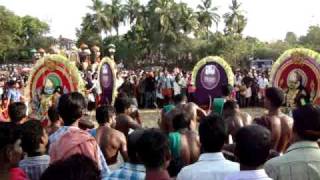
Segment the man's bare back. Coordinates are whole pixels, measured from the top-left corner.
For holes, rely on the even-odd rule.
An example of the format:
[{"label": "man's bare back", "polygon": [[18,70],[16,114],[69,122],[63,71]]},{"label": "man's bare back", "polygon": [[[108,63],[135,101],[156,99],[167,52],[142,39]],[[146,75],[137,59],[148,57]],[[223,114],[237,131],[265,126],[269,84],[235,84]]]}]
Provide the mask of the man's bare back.
[{"label": "man's bare back", "polygon": [[103,153],[108,164],[109,165],[116,164],[119,150],[124,160],[127,160],[127,149],[126,138],[123,133],[119,131],[109,127],[102,126],[97,129],[96,139]]},{"label": "man's bare back", "polygon": [[230,116],[224,117],[224,119],[227,123],[228,127],[228,132],[233,138],[234,140],[234,137],[237,131],[242,127],[250,125],[252,122],[252,117],[248,114],[244,112],[240,112]]},{"label": "man's bare back", "polygon": [[181,136],[181,156],[182,160],[184,163],[184,165],[188,165],[193,163],[197,161],[199,157],[200,153],[200,143],[198,135],[194,132],[189,130],[187,131],[182,131],[180,132]]},{"label": "man's bare back", "polygon": [[290,117],[282,113],[281,113],[277,115],[268,114],[258,119],[255,119],[255,123],[264,126],[270,130],[271,132],[273,145],[273,149],[280,153],[285,151],[289,145],[291,138],[292,133],[293,119]]},{"label": "man's bare back", "polygon": [[198,117],[206,116],[206,112],[194,103],[190,102],[191,103],[181,104],[177,105],[174,109],[166,113],[162,112],[164,111],[161,112],[162,116],[160,124],[160,130],[161,128],[164,132],[168,133],[173,131],[173,127],[172,122],[173,118],[178,114],[183,114],[187,116],[187,117],[191,119],[190,128],[191,130],[195,130],[196,132],[197,121],[198,123]]},{"label": "man's bare back", "polygon": [[127,137],[130,129],[136,129],[141,128],[141,125],[132,119],[129,115],[123,114],[119,114],[118,116],[117,114],[116,120],[116,124],[115,129],[121,132],[126,136],[124,137]]}]

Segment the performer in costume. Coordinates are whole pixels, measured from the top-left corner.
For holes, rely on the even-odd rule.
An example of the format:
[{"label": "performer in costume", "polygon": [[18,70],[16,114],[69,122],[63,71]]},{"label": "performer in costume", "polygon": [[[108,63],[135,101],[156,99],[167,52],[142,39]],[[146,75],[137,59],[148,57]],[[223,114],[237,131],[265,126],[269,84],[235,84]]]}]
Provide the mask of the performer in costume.
[{"label": "performer in costume", "polygon": [[46,114],[49,107],[57,104],[57,99],[59,94],[63,93],[74,92],[72,91],[84,92],[84,83],[82,78],[78,70],[75,65],[71,63],[66,57],[59,55],[49,55],[39,60],[38,60],[31,72],[28,81],[25,93],[30,105],[32,113],[39,118],[44,118]]},{"label": "performer in costume", "polygon": [[78,67],[79,67],[81,66],[79,54],[79,49],[78,51],[77,47],[73,46],[71,49],[71,51],[69,51],[68,57],[69,61]]},{"label": "performer in costume", "polygon": [[92,50],[91,67],[92,72],[96,72],[98,69],[99,64],[101,60],[100,59],[100,48],[98,46],[94,46],[90,49]]},{"label": "performer in costume", "polygon": [[319,78],[320,70],[320,55],[317,53],[311,50],[303,48],[298,48],[289,50],[282,54],[274,64],[272,68],[271,75],[271,82],[274,87],[278,87],[284,90],[286,94],[286,105],[289,109],[286,111],[290,112],[292,108],[294,108],[297,103],[296,101],[298,97],[302,96],[307,98],[306,101],[311,103],[320,104],[320,76]]},{"label": "performer in costume", "polygon": [[192,80],[195,84],[196,88],[195,96],[197,104],[203,107],[210,108],[213,98],[213,105],[214,111],[220,114],[222,113],[223,103],[224,105],[225,100],[223,97],[222,87],[230,85],[233,86],[234,82],[234,76],[231,68],[228,63],[221,58],[217,56],[209,56],[199,61],[196,65],[193,70],[192,76]]}]

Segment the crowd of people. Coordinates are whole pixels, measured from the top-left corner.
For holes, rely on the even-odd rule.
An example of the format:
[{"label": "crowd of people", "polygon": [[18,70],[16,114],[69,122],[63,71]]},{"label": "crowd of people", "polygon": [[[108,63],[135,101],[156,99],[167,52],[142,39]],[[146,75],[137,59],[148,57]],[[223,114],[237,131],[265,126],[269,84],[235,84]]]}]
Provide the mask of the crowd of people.
[{"label": "crowd of people", "polygon": [[301,103],[304,97],[297,98],[296,105],[291,117],[281,112],[281,107],[285,100],[283,91],[277,88],[270,87],[265,89],[264,103],[267,113],[257,118],[252,118],[249,113],[242,112],[237,101],[227,96],[221,113],[217,113],[206,110],[189,101],[186,95],[178,94],[173,97],[173,102],[163,106],[159,123],[159,128],[143,128],[143,123],[133,108],[134,103],[130,94],[120,93],[113,106],[105,104],[100,105],[95,108],[95,117],[98,127],[94,127],[85,121],[87,110],[88,102],[82,94],[77,92],[72,92],[61,95],[57,104],[49,108],[48,112],[49,122],[41,121],[27,116],[27,106],[22,102],[10,102],[8,109],[9,122],[0,122],[0,179],[38,180],[75,179],[79,180],[94,179],[162,180],[177,179],[177,180],[214,179],[218,180],[267,179],[281,180],[286,179],[300,180],[309,179],[320,179],[320,150],[317,141],[320,137],[320,108],[310,103]]},{"label": "crowd of people", "polygon": [[[86,85],[86,92],[58,92],[55,103],[49,106],[46,117],[39,119],[29,114],[27,101],[22,92],[28,80],[28,73],[19,68],[0,67],[2,74],[0,78],[1,111],[0,118],[0,179],[25,180],[55,180],[59,179],[78,180],[167,180],[171,179],[184,180],[224,180],[263,179],[286,180],[320,179],[320,150],[317,142],[320,137],[320,109],[303,96],[295,98],[295,107],[290,116],[281,112],[286,100],[284,92],[280,89],[269,86],[269,72],[252,69],[248,71],[235,70],[234,87],[222,86],[223,104],[221,112],[216,112],[215,108],[205,109],[194,103],[196,89],[191,79],[192,73],[176,68],[171,71],[165,69],[127,70],[120,66],[116,78],[118,95],[113,105],[101,103],[98,81],[97,63],[93,62],[84,68],[79,68]],[[138,110],[144,108],[161,108],[160,117],[157,128],[143,128],[144,124]],[[267,112],[259,117],[253,117],[240,108],[250,106],[262,106]]]}]

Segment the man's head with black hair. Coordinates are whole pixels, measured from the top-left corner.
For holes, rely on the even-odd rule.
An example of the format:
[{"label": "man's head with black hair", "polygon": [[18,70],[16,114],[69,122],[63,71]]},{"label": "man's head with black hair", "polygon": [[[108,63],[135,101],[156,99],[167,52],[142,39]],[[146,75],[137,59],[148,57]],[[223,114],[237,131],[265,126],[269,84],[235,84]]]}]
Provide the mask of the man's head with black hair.
[{"label": "man's head with black hair", "polygon": [[297,141],[299,140],[316,141],[320,138],[320,107],[309,104],[298,108],[293,111],[293,117],[294,121],[293,126],[293,131],[295,136],[298,136],[296,140]]},{"label": "man's head with black hair", "polygon": [[81,94],[77,92],[71,92],[73,93],[65,94],[64,94],[60,97],[58,107],[58,112],[60,116],[63,120],[65,125],[68,126],[72,125],[74,123],[81,118],[86,107],[86,103],[85,99],[82,94]]},{"label": "man's head with black hair", "polygon": [[10,104],[8,108],[8,112],[11,122],[15,123],[16,124],[22,124],[26,120],[27,114],[27,108],[25,104],[21,102],[15,102],[11,104]]},{"label": "man's head with black hair", "polygon": [[233,87],[231,85],[227,84],[228,85],[224,85],[221,87],[222,95],[223,97],[227,97],[230,96],[231,92],[232,94]]},{"label": "man's head with black hair", "polygon": [[191,119],[186,116],[186,115],[182,113],[180,114],[175,115],[173,119],[172,120],[173,128],[176,132],[177,131],[181,129],[186,129],[184,128],[189,129],[190,127],[190,125]]},{"label": "man's head with black hair", "polygon": [[131,106],[131,103],[129,99],[130,98],[124,97],[120,98],[117,98],[114,105],[115,109],[117,114],[121,114],[123,113],[127,114],[130,113],[129,110]]},{"label": "man's head with black hair", "polygon": [[21,126],[21,144],[23,151],[27,153],[29,157],[36,153],[41,153],[41,154],[45,153],[46,149],[46,145],[48,144],[48,136],[45,129],[42,126],[40,121],[38,120],[29,120]]},{"label": "man's head with black hair", "polygon": [[226,116],[233,115],[239,111],[239,106],[236,101],[229,100],[225,102],[223,106],[223,114],[224,118]]},{"label": "man's head with black hair", "polygon": [[12,123],[4,122],[0,122],[0,168],[4,170],[7,168],[9,168],[17,166],[19,161],[21,160],[23,151],[22,150],[21,145],[20,134],[18,130],[18,126]]},{"label": "man's head with black hair", "polygon": [[103,105],[99,107],[96,110],[96,119],[99,124],[99,125],[103,125],[107,123],[110,123],[112,125],[114,122],[113,121],[115,117],[115,111],[113,107],[111,106]]},{"label": "man's head with black hair", "polygon": [[64,160],[60,161],[58,161],[50,165],[42,175],[40,179],[43,180],[57,180],[61,179],[61,180],[65,179],[72,180],[100,180],[101,178],[100,171],[96,162],[84,155],[79,154],[75,154]]},{"label": "man's head with black hair", "polygon": [[211,115],[202,118],[200,122],[199,129],[199,135],[201,144],[201,148],[203,153],[209,153],[220,152],[228,136],[226,123],[223,120],[219,115],[215,114],[209,114]]},{"label": "man's head with black hair", "polygon": [[174,104],[182,104],[187,102],[187,97],[186,96],[182,94],[177,94],[179,95],[175,95],[173,99],[174,100]]},{"label": "man's head with black hair", "polygon": [[147,129],[149,130],[145,130],[138,142],[137,144],[138,150],[138,155],[141,159],[147,170],[148,169],[165,169],[168,167],[170,159],[169,144],[167,136],[164,133],[157,129]]},{"label": "man's head with black hair", "polygon": [[139,130],[135,130],[135,131],[128,135],[128,139],[127,146],[128,155],[130,163],[136,164],[140,164],[142,163],[138,155],[139,154],[143,153],[144,152],[140,152],[138,147],[138,143],[141,137],[144,132],[144,130],[140,129]]},{"label": "man's head with black hair", "polygon": [[271,134],[269,130],[262,126],[258,125],[249,125],[251,126],[246,126],[238,130],[236,134],[235,139],[236,146],[235,153],[239,160],[241,167],[244,166],[247,168],[252,168],[252,171],[253,170],[261,166],[266,162],[269,155],[269,152],[272,146],[271,139]]},{"label": "man's head with black hair", "polygon": [[265,107],[268,109],[276,109],[281,107],[284,103],[285,99],[283,91],[281,89],[273,87],[269,87],[271,88],[267,88],[265,92]]},{"label": "man's head with black hair", "polygon": [[51,122],[53,124],[60,120],[60,116],[59,115],[56,107],[54,106],[50,106],[48,110],[48,115],[49,119]]}]

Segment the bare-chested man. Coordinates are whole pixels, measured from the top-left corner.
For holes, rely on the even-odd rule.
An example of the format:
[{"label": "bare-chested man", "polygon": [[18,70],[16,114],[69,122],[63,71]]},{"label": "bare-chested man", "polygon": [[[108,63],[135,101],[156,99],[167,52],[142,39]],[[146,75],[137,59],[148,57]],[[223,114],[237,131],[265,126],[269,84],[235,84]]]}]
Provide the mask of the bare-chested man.
[{"label": "bare-chested man", "polygon": [[96,110],[96,118],[99,124],[99,126],[94,134],[94,130],[92,133],[95,137],[103,153],[108,164],[109,165],[111,165],[117,163],[118,152],[120,152],[125,161],[126,159],[127,161],[127,146],[126,139],[125,135],[121,132],[113,128],[115,124],[115,115],[114,108],[110,106],[105,106],[105,105],[98,107]]},{"label": "bare-chested man", "polygon": [[272,87],[273,88],[267,88],[265,94],[264,104],[266,109],[268,110],[268,114],[265,115],[260,118],[256,119],[255,120],[256,123],[260,125],[264,126],[270,130],[272,135],[272,137],[273,149],[280,153],[284,152],[288,146],[290,142],[293,122],[292,118],[282,113],[280,109],[281,106],[284,102],[284,93],[280,89]]},{"label": "bare-chested man", "polygon": [[223,108],[223,118],[226,123],[228,126],[228,134],[230,134],[234,140],[235,133],[237,132],[237,130],[244,126],[250,125],[252,122],[252,118],[248,113],[240,111],[240,110],[239,106],[236,101],[229,100],[225,102]]},{"label": "bare-chested man", "polygon": [[198,121],[198,117],[202,117],[207,115],[206,112],[197,105],[196,104],[191,102],[187,103],[187,99],[186,96],[182,95],[178,95],[174,97],[174,99],[175,107],[171,110],[167,112],[163,111],[162,109],[161,116],[161,120],[159,124],[161,130],[162,130],[166,133],[174,132],[173,131],[172,119],[178,114],[182,114],[186,115],[189,119],[191,119],[190,125],[190,129],[192,130],[196,130],[197,123]]},{"label": "bare-chested man", "polygon": [[117,99],[115,103],[115,107],[117,115],[116,120],[116,124],[115,129],[119,130],[120,131],[127,137],[130,129],[136,130],[135,129],[141,128],[141,124],[140,124],[131,118],[130,114],[132,114],[131,109],[131,103],[129,99],[125,97],[122,97]]},{"label": "bare-chested man", "polygon": [[171,176],[172,177],[174,177],[180,172],[181,168],[185,166],[193,163],[197,161],[199,157],[200,153],[200,143],[199,138],[196,132],[190,130],[190,123],[191,121],[186,115],[182,114],[177,114],[173,119],[173,126],[174,132],[169,133],[169,141],[171,152],[172,160],[168,169]]}]

